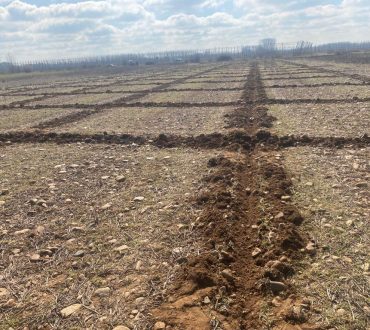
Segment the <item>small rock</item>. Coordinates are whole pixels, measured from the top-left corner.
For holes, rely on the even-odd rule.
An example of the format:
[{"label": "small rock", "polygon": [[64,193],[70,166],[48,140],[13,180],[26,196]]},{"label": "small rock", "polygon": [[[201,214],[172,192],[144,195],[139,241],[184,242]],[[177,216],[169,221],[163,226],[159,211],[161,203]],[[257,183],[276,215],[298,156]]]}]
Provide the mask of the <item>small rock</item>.
[{"label": "small rock", "polygon": [[281,298],[279,297],[275,297],[271,302],[271,304],[275,307],[279,307],[282,303]]},{"label": "small rock", "polygon": [[101,210],[104,210],[108,209],[113,205],[110,203],[106,203],[108,204],[104,204],[101,208]]},{"label": "small rock", "polygon": [[32,254],[30,257],[30,261],[33,262],[41,261],[40,260],[40,255],[38,254]]},{"label": "small rock", "polygon": [[117,178],[116,176],[116,181],[119,182],[123,182],[127,179],[126,178],[125,176],[118,176]]},{"label": "small rock", "polygon": [[49,249],[43,249],[39,251],[40,256],[43,257],[47,256],[51,256],[53,255],[53,251],[52,251]]},{"label": "small rock", "polygon": [[204,304],[210,304],[211,302],[210,298],[207,296],[206,296],[203,301]]},{"label": "small rock", "polygon": [[291,198],[291,196],[287,195],[283,196],[281,196],[281,199],[284,200],[290,200]]},{"label": "small rock", "polygon": [[136,264],[135,266],[135,270],[139,271],[142,267],[142,261],[139,260]]},{"label": "small rock", "polygon": [[316,246],[314,242],[309,242],[306,246],[305,248],[308,253],[312,255],[316,254]]},{"label": "small rock", "polygon": [[5,205],[5,201],[0,201],[0,206],[1,206]]},{"label": "small rock", "polygon": [[85,255],[85,251],[83,250],[79,250],[72,256],[77,257],[83,257]]},{"label": "small rock", "polygon": [[158,321],[160,322],[156,322],[153,328],[153,330],[162,330],[166,328],[166,324],[164,322]]},{"label": "small rock", "polygon": [[344,316],[346,314],[346,310],[342,309],[338,309],[337,311],[336,309],[336,314],[339,316]]},{"label": "small rock", "polygon": [[138,196],[133,199],[135,201],[142,201],[146,198],[142,196]]},{"label": "small rock", "polygon": [[309,187],[313,186],[313,182],[306,182],[305,186],[306,185],[307,186],[311,186]]},{"label": "small rock", "polygon": [[36,235],[40,236],[44,234],[45,230],[45,227],[41,225],[37,226],[34,230],[35,235]]},{"label": "small rock", "polygon": [[60,313],[62,316],[63,317],[67,317],[73,314],[79,310],[82,306],[82,304],[73,304],[61,310]]},{"label": "small rock", "polygon": [[286,285],[284,283],[276,281],[270,281],[269,284],[269,286],[273,293],[277,293],[276,294],[282,291],[286,290]]},{"label": "small rock", "polygon": [[234,281],[234,276],[231,271],[230,269],[225,269],[221,271],[221,275],[225,278],[230,281]]},{"label": "small rock", "polygon": [[115,327],[114,326],[113,330],[129,330],[131,329],[125,326],[120,325]]},{"label": "small rock", "polygon": [[5,297],[9,295],[9,291],[5,288],[0,288],[0,298]]},{"label": "small rock", "polygon": [[367,188],[368,187],[368,183],[366,182],[362,182],[358,183],[355,185],[359,188]]},{"label": "small rock", "polygon": [[106,180],[110,177],[108,176],[102,176],[101,178],[102,180]]},{"label": "small rock", "polygon": [[30,232],[30,229],[25,229],[21,230],[14,232],[14,235],[19,235],[26,234]]},{"label": "small rock", "polygon": [[4,189],[0,191],[0,197],[1,195],[5,195],[9,194],[9,189]]},{"label": "small rock", "polygon": [[113,251],[122,252],[127,250],[130,248],[126,245],[122,245],[113,249],[115,250]]},{"label": "small rock", "polygon": [[102,287],[104,288],[99,288],[95,290],[94,295],[102,297],[103,296],[108,296],[110,294],[111,290],[109,287]]},{"label": "small rock", "polygon": [[260,248],[256,247],[252,252],[252,257],[254,258],[258,256],[258,255],[262,253],[262,250]]},{"label": "small rock", "polygon": [[284,217],[284,213],[283,212],[279,212],[275,217],[275,219],[279,219]]}]

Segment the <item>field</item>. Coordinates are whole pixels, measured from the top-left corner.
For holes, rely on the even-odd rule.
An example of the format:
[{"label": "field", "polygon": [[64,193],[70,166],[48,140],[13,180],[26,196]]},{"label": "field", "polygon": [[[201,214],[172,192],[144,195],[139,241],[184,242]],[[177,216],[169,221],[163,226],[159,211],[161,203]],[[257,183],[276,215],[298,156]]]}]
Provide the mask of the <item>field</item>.
[{"label": "field", "polygon": [[280,330],[368,329],[370,312],[368,281],[369,274],[369,161],[370,93],[368,64],[340,63],[308,59],[291,60],[263,60],[123,68],[103,68],[89,71],[36,73],[0,76],[0,306],[0,329],[36,329],[195,330],[275,329]]}]

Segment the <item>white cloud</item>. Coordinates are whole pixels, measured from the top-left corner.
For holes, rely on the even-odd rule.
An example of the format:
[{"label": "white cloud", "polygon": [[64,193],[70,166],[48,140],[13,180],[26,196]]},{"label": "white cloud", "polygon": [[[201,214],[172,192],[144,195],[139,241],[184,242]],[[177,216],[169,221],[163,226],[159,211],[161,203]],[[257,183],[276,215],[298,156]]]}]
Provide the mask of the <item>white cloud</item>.
[{"label": "white cloud", "polygon": [[342,0],[340,4],[325,0],[279,2],[272,0],[105,0],[94,1],[90,0],[71,3],[56,3],[42,6],[33,4],[32,0],[15,0],[11,2],[0,0],[0,61],[9,50],[25,60],[30,56],[37,59],[41,56],[52,57],[85,55],[178,48],[194,48],[228,46],[240,44],[252,44],[263,38],[272,36],[281,41],[293,41],[303,39],[320,42],[339,40],[362,40],[367,38],[370,27],[370,3],[366,0]]}]

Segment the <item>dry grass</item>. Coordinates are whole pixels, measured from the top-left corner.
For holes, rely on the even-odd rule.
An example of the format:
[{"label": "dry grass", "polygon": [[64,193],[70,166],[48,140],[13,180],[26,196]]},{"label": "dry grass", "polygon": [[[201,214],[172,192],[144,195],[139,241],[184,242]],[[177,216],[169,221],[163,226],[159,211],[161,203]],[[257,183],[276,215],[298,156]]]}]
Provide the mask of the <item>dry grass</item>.
[{"label": "dry grass", "polygon": [[46,121],[80,111],[76,109],[45,109],[31,110],[15,109],[13,110],[5,110],[1,111],[0,120],[0,132],[15,130],[23,130],[31,128],[31,127]]},{"label": "dry grass", "polygon": [[3,105],[9,105],[12,103],[20,102],[28,100],[31,100],[35,97],[33,96],[1,96],[0,94],[0,106]]},{"label": "dry grass", "polygon": [[[215,152],[180,149],[169,149],[163,150],[147,147],[68,145],[19,145],[1,147],[0,184],[2,190],[9,189],[9,193],[0,197],[4,204],[0,208],[0,232],[2,244],[1,273],[1,287],[6,290],[0,301],[1,314],[0,329],[31,327],[35,325],[50,329],[110,329],[120,323],[135,329],[149,328],[148,311],[160,302],[182,258],[198,252],[192,229],[199,210],[194,209],[189,201],[199,188],[199,179],[208,172],[206,164]],[[61,317],[60,312],[65,307],[77,303],[83,305],[79,311],[66,318]],[[111,289],[107,296],[99,296],[94,290],[107,286]],[[29,258],[35,253],[43,256],[33,263]],[[80,258],[73,255],[81,249],[85,254]],[[119,183],[116,178],[122,175],[126,178]],[[144,197],[143,201],[133,201],[138,196]]]},{"label": "dry grass", "polygon": [[152,88],[156,87],[160,85],[160,83],[156,83],[150,84],[147,83],[143,85],[140,85],[140,82],[135,81],[133,85],[132,82],[129,82],[112,86],[93,88],[94,89],[89,89],[88,92],[105,92],[109,91],[114,92],[122,92],[141,91],[148,90]]},{"label": "dry grass", "polygon": [[370,133],[370,103],[350,103],[346,104],[305,104],[269,105],[269,113],[277,119],[273,124],[272,132],[281,135],[295,135],[353,137],[359,136]]},{"label": "dry grass", "polygon": [[194,91],[172,92],[164,92],[158,93],[153,93],[139,99],[138,101],[143,102],[156,102],[160,103],[175,102],[197,103],[216,102],[220,103],[227,102],[236,102],[241,96],[242,92],[236,91]]},{"label": "dry grass", "polygon": [[283,86],[288,85],[299,85],[312,84],[333,83],[358,83],[360,82],[354,79],[342,77],[331,77],[329,78],[311,78],[293,79],[289,79],[279,80],[279,78],[266,80],[263,80],[263,84],[266,86],[279,85]]},{"label": "dry grass", "polygon": [[28,103],[31,105],[54,105],[75,104],[94,105],[107,103],[112,102],[120,98],[127,96],[133,95],[129,93],[115,94],[111,94],[107,93],[105,94],[86,94],[66,95],[54,97],[49,97],[42,100]]},{"label": "dry grass", "polygon": [[180,89],[190,88],[195,89],[209,89],[230,88],[243,88],[245,81],[243,82],[225,82],[221,83],[215,82],[215,83],[190,82],[179,84],[174,84],[169,88]]},{"label": "dry grass", "polygon": [[312,66],[316,66],[321,67],[326,69],[330,69],[340,71],[347,74],[355,74],[364,75],[370,77],[370,64],[352,63],[337,63],[328,61],[308,60],[295,60],[294,62],[298,63],[305,64]]},{"label": "dry grass", "polygon": [[347,86],[340,85],[336,86],[307,87],[289,88],[270,88],[266,90],[267,94],[270,98],[283,99],[288,99],[292,100],[297,99],[314,99],[318,98],[323,99],[339,99],[350,100],[354,97],[363,98],[370,97],[370,90],[369,86]]},{"label": "dry grass", "polygon": [[311,260],[306,260],[310,264],[294,279],[299,291],[307,295],[312,302],[316,313],[313,317],[316,321],[329,324],[336,329],[346,330],[350,329],[367,330],[369,325],[369,264],[369,228],[367,222],[369,218],[369,197],[368,188],[365,183],[369,181],[368,169],[370,152],[369,148],[360,150],[346,149],[339,150],[305,147],[301,148],[286,149],[283,153],[285,157],[285,166],[292,177],[294,188],[294,200],[301,210],[306,220],[303,225],[305,229],[315,241],[318,247],[316,256]]},{"label": "dry grass", "polygon": [[232,112],[233,108],[229,107],[215,108],[173,108],[169,107],[163,108],[158,107],[152,108],[147,107],[145,108],[118,108],[109,110],[96,114],[81,121],[59,127],[58,131],[64,132],[89,133],[99,133],[103,132],[132,134],[141,135],[157,135],[163,133],[167,134],[188,135],[193,135],[206,134],[224,131],[225,121],[225,114]]}]

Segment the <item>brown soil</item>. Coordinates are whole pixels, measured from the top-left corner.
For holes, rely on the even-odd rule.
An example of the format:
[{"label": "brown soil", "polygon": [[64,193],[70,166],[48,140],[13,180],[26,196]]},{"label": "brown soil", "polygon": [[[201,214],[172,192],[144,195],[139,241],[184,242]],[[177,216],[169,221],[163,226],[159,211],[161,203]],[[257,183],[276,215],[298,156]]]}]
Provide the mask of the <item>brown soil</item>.
[{"label": "brown soil", "polygon": [[[205,238],[204,252],[199,256],[187,260],[166,303],[153,313],[159,319],[164,320],[175,329],[215,329],[217,324],[222,324],[223,329],[262,329],[261,315],[266,297],[272,295],[270,281],[285,281],[295,272],[289,260],[300,258],[300,249],[306,245],[297,228],[303,220],[296,208],[288,203],[282,202],[281,197],[290,194],[290,182],[278,161],[271,159],[270,153],[256,150],[247,156],[214,158],[209,161],[209,166],[219,169],[214,174],[206,178],[208,185],[207,190],[200,193],[196,201],[199,205],[203,205],[204,209],[197,223],[200,232]],[[282,318],[275,321],[275,326],[290,321],[292,310],[300,300],[292,297],[292,302]],[[257,256],[252,256],[254,249],[261,249]],[[204,303],[206,295],[210,301],[209,305]]]},{"label": "brown soil", "polygon": [[0,143],[6,144],[15,143],[49,143],[64,144],[75,143],[98,144],[130,144],[134,143],[140,145],[149,144],[164,148],[172,148],[183,147],[213,149],[220,148],[226,148],[229,150],[251,150],[263,145],[272,149],[276,149],[300,146],[317,146],[339,148],[346,146],[350,146],[356,148],[361,148],[370,144],[370,137],[366,135],[358,138],[354,137],[322,137],[300,136],[289,135],[287,136],[277,136],[262,130],[254,135],[249,135],[241,131],[236,131],[225,134],[217,133],[194,136],[185,136],[161,134],[154,136],[150,136],[126,134],[92,134],[43,132],[39,131],[19,131],[0,133]]}]

